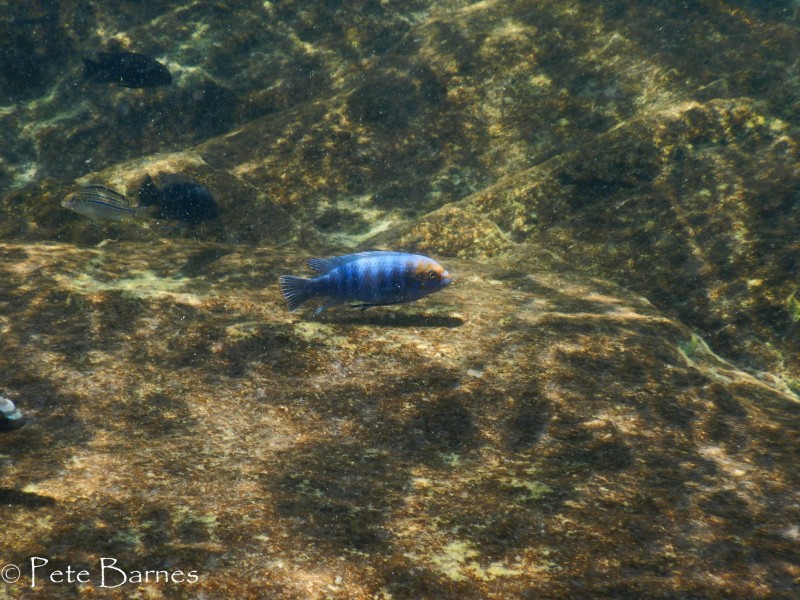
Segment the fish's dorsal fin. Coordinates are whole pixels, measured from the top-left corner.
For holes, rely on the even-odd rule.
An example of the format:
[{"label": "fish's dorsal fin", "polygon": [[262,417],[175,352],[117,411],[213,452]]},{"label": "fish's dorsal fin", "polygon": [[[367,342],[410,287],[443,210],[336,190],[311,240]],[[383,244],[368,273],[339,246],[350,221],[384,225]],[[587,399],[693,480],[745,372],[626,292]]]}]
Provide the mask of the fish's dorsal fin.
[{"label": "fish's dorsal fin", "polygon": [[175,185],[187,184],[200,185],[189,176],[183,174],[177,173],[159,172],[154,179],[157,184],[162,190],[167,187]]},{"label": "fish's dorsal fin", "polygon": [[358,260],[375,256],[385,256],[397,254],[402,254],[397,252],[382,250],[372,250],[341,256],[321,258],[314,258],[307,260],[307,265],[311,268],[323,274],[327,273],[334,269]]}]

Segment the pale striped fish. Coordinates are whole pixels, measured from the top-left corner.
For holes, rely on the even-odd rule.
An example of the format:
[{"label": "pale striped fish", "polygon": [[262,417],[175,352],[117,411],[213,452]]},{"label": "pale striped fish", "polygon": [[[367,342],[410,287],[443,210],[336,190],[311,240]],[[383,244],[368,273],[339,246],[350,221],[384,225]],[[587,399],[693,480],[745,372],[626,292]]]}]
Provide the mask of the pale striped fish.
[{"label": "pale striped fish", "polygon": [[25,423],[25,418],[10,399],[0,395],[0,431],[10,431],[21,428]]},{"label": "pale striped fish", "polygon": [[129,219],[138,219],[143,217],[148,208],[133,203],[127,197],[113,189],[102,185],[92,184],[81,187],[75,192],[67,196],[60,205],[90,219],[95,225],[98,220],[112,220],[119,221]]}]

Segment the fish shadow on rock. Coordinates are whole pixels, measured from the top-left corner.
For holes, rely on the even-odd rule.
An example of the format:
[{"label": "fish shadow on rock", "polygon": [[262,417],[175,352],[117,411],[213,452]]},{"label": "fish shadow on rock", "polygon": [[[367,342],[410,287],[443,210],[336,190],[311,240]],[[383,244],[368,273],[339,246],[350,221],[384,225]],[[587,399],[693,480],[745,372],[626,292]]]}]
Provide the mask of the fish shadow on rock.
[{"label": "fish shadow on rock", "polygon": [[340,310],[338,314],[331,312],[324,315],[320,320],[329,323],[345,325],[365,325],[404,328],[402,327],[439,327],[454,328],[464,325],[464,320],[460,318],[442,315],[429,314],[392,312],[362,314],[363,311],[346,313]]},{"label": "fish shadow on rock", "polygon": [[54,506],[57,504],[56,500],[50,497],[30,492],[26,492],[4,487],[0,487],[0,503],[4,506],[23,506],[27,508],[34,508]]},{"label": "fish shadow on rock", "polygon": [[507,447],[512,451],[519,452],[533,447],[539,442],[546,431],[551,420],[552,408],[549,402],[539,396],[537,391],[533,390],[523,396],[521,404],[514,415],[507,423],[505,438]]},{"label": "fish shadow on rock", "polygon": [[618,429],[610,423],[598,430],[588,428],[583,420],[572,417],[562,417],[561,429],[558,433],[560,444],[560,463],[582,463],[595,472],[616,472],[623,471],[632,466],[634,459],[633,452]]},{"label": "fish shadow on rock", "polygon": [[451,395],[437,401],[420,405],[416,414],[401,427],[390,446],[393,452],[409,461],[430,465],[439,465],[442,460],[442,455],[451,453],[462,454],[474,448],[478,442],[478,431],[471,412],[455,397]]},{"label": "fish shadow on rock", "polygon": [[[302,377],[319,367],[319,359],[314,349],[314,344],[294,334],[292,324],[258,324],[244,337],[231,339],[224,336],[219,330],[214,335],[214,340],[219,341],[223,344],[221,352],[210,354],[208,342],[204,342],[204,361],[211,358],[218,368],[217,373],[231,377],[243,377],[251,364],[267,365],[288,377],[293,376]],[[208,360],[203,367],[207,372],[212,361]]]},{"label": "fish shadow on rock", "polygon": [[179,270],[178,277],[195,277],[202,274],[206,274],[206,268],[220,258],[232,253],[234,250],[223,248],[207,248],[194,253],[188,256],[183,266]]},{"label": "fish shadow on rock", "polygon": [[364,551],[379,551],[386,548],[390,533],[384,527],[384,522],[402,501],[408,475],[402,465],[394,463],[389,454],[375,454],[361,444],[333,443],[308,446],[305,450],[288,454],[275,472],[264,478],[264,483],[276,499],[276,508],[293,526],[299,535],[340,548],[348,548]]},{"label": "fish shadow on rock", "polygon": [[141,438],[147,440],[155,440],[177,434],[189,433],[197,427],[197,420],[191,415],[188,402],[178,397],[161,393],[155,393],[135,402],[125,401],[117,403],[118,411],[112,427],[129,438]]},{"label": "fish shadow on rock", "polygon": [[417,563],[399,553],[395,553],[383,564],[378,567],[376,574],[377,579],[382,582],[381,588],[388,590],[392,598],[399,600],[416,600],[420,598],[435,598],[439,600],[462,600],[476,597],[467,581],[454,581],[447,576],[435,570],[422,567]]},{"label": "fish shadow on rock", "polygon": [[[220,552],[209,548],[206,542],[209,537],[202,523],[192,524],[192,516],[180,517],[175,510],[157,503],[137,503],[107,502],[93,511],[90,523],[86,521],[84,512],[79,508],[68,507],[60,515],[47,538],[39,540],[43,547],[64,549],[64,562],[78,562],[83,548],[89,548],[103,556],[112,556],[124,564],[135,565],[139,564],[146,565],[148,569],[169,569],[175,563],[176,547],[180,547],[180,560],[195,567],[201,568],[217,559]],[[115,535],[109,535],[108,531],[113,531]]]},{"label": "fish shadow on rock", "polygon": [[597,289],[598,294],[607,294],[610,299],[587,299],[561,292],[557,287],[537,281],[536,276],[525,271],[510,270],[504,273],[492,276],[497,280],[506,282],[516,291],[524,292],[539,298],[546,298],[548,303],[548,310],[552,312],[575,313],[589,313],[601,315],[614,312],[619,309],[620,305],[611,299],[619,295],[619,288],[614,284],[597,280],[593,282]]}]

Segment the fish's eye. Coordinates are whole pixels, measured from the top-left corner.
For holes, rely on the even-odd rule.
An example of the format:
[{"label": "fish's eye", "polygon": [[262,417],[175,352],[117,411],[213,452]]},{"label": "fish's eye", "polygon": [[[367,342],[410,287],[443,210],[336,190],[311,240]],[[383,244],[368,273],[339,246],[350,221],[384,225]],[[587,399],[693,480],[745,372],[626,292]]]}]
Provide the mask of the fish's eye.
[{"label": "fish's eye", "polygon": [[430,270],[428,273],[428,277],[430,280],[434,280],[438,278],[438,275],[436,271],[434,270]]}]

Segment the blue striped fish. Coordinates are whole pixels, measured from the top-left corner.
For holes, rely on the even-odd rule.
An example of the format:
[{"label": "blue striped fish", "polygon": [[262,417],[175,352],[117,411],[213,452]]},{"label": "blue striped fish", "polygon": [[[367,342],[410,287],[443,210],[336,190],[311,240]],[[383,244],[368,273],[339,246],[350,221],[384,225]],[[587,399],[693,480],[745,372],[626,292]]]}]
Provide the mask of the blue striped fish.
[{"label": "blue striped fish", "polygon": [[413,301],[440,290],[451,283],[451,275],[438,263],[427,256],[389,251],[369,251],[360,253],[328,258],[314,258],[307,261],[309,267],[321,273],[318,277],[309,279],[287,275],[280,276],[280,288],[290,311],[294,312],[307,301],[316,297],[326,297],[330,300],[315,310],[316,315],[330,307],[346,303],[358,303],[354,306],[364,309],[373,306],[396,304]]},{"label": "blue striped fish", "polygon": [[94,223],[101,219],[114,220],[138,219],[142,217],[148,208],[135,205],[127,197],[112,189],[103,185],[91,184],[82,187],[77,191],[67,196],[62,203],[62,207],[67,208],[90,219]]},{"label": "blue striped fish", "polygon": [[9,431],[17,429],[23,426],[25,422],[25,418],[10,399],[0,395],[0,431]]}]

